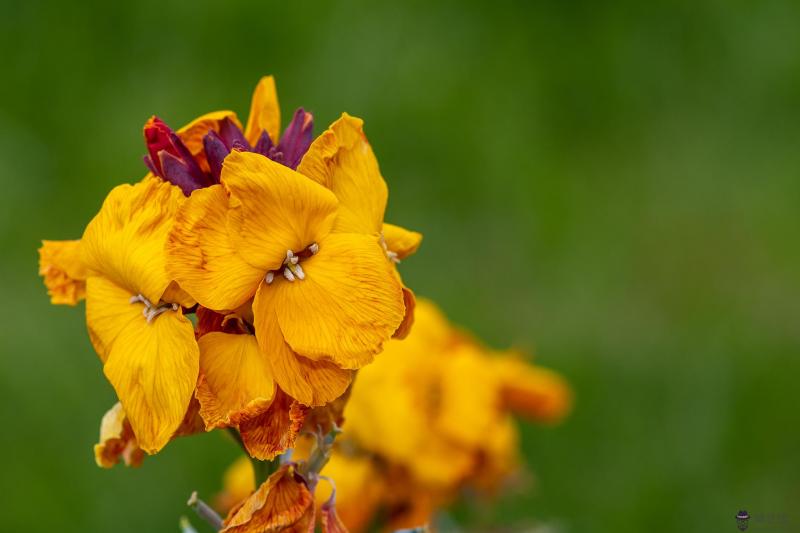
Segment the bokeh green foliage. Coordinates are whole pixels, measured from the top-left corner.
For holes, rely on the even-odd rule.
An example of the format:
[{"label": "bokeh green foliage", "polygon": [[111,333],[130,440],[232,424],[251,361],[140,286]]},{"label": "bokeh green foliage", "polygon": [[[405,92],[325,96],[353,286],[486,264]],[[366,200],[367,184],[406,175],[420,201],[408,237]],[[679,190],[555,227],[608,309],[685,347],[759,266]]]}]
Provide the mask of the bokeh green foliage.
[{"label": "bokeh green foliage", "polygon": [[755,513],[791,513],[800,495],[800,427],[797,412],[800,369],[800,208],[800,4],[791,0],[678,2],[266,2],[154,1],[91,3],[33,0],[2,4],[0,110],[0,412],[2,416],[0,513],[3,531],[173,531],[191,489],[210,496],[237,448],[217,433],[176,441],[138,470],[97,470],[91,451],[101,415],[115,400],[85,333],[82,308],[50,307],[35,270],[38,239],[77,238],[111,186],[143,176],[141,125],[154,112],[176,127],[211,109],[232,108],[245,116],[252,87],[262,74],[275,73],[285,115],[301,104],[316,114],[317,132],[344,110],[363,118],[391,189],[388,219],[425,233],[423,248],[401,268],[410,287],[437,300],[451,317],[498,347],[514,345],[535,351],[540,362],[564,372],[576,389],[577,410],[560,428],[523,427],[525,455],[535,475],[529,489],[500,499],[492,509],[464,504],[454,516],[475,527],[541,521],[573,531],[732,531],[739,507]]}]

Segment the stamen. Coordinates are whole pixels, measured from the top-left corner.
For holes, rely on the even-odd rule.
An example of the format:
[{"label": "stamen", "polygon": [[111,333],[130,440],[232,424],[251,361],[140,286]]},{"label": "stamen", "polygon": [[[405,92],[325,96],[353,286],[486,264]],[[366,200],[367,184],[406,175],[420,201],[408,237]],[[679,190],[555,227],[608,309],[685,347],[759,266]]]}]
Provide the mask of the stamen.
[{"label": "stamen", "polygon": [[315,242],[308,247],[308,248],[312,255],[316,255],[319,251],[319,245]]},{"label": "stamen", "polygon": [[284,276],[287,280],[291,282],[295,280],[295,276],[294,275],[291,271],[287,265],[283,272]]},{"label": "stamen", "polygon": [[389,260],[398,265],[401,261],[399,258],[398,253],[390,250],[387,244],[383,233],[381,233],[380,238],[380,243],[384,250],[385,254]]},{"label": "stamen", "polygon": [[145,297],[140,294],[131,297],[129,301],[130,304],[142,303],[144,306],[142,312],[148,323],[150,323],[159,315],[169,310],[177,311],[180,305],[176,303],[165,303],[155,306]]},{"label": "stamen", "polygon": [[274,272],[272,271],[268,271],[265,277],[265,281],[267,284],[271,284],[274,280]]},{"label": "stamen", "polygon": [[297,277],[298,279],[303,280],[305,279],[305,274],[301,266],[302,265],[297,264],[294,268],[294,273]]}]

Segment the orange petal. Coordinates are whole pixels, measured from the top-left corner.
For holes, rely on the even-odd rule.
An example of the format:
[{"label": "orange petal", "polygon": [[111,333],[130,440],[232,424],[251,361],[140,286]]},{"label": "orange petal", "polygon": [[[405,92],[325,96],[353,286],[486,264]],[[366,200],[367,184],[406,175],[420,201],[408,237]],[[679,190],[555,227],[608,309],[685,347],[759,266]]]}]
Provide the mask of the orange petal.
[{"label": "orange petal", "polygon": [[320,406],[334,400],[343,394],[351,382],[353,373],[327,361],[314,361],[298,355],[287,345],[279,328],[274,311],[265,305],[262,294],[265,284],[262,284],[257,293],[254,304],[256,336],[262,351],[268,356],[275,381],[282,390],[301,403],[308,406]]},{"label": "orange petal", "polygon": [[305,273],[305,279],[291,282],[278,275],[272,285],[263,285],[259,294],[275,312],[282,332],[287,342],[295,352],[313,359],[329,359],[343,368],[357,369],[370,362],[402,322],[405,313],[402,288],[374,236],[359,234],[331,234],[319,243],[319,252],[301,263]]},{"label": "orange petal", "polygon": [[264,272],[280,267],[286,257],[287,250],[298,252],[315,242],[319,242],[330,230],[336,215],[337,201],[331,192],[300,174],[259,154],[246,152],[233,151],[224,161],[221,180],[230,193],[228,219],[228,228],[232,243],[243,259]]},{"label": "orange petal", "polygon": [[[141,447],[148,453],[155,453],[165,445],[183,422],[197,381],[199,361],[199,350],[195,341],[192,323],[178,311],[169,310],[159,315],[149,322],[140,314],[139,319],[131,321],[120,331],[113,343],[104,366],[104,372],[116,391]],[[130,306],[141,308],[141,303]]]},{"label": "orange petal", "polygon": [[244,133],[246,138],[251,145],[255,145],[262,131],[267,131],[273,144],[277,145],[279,141],[280,127],[280,110],[274,78],[270,76],[264,76],[258,83],[253,94],[247,125]]},{"label": "orange petal", "polygon": [[420,245],[422,240],[422,234],[392,224],[384,223],[382,227],[382,233],[388,252],[392,252],[398,260],[402,260],[416,252]]},{"label": "orange petal", "polygon": [[298,434],[302,427],[308,407],[303,406],[279,389],[277,389],[274,399],[267,410],[256,416],[246,418],[241,422],[239,429],[242,440],[249,454],[260,460],[271,460],[288,449],[293,447]]},{"label": "orange petal", "polygon": [[167,258],[166,268],[171,276],[204,307],[219,310],[234,310],[252,297],[265,271],[251,266],[240,257],[228,237],[227,224],[228,197],[221,184],[206,188],[195,190],[178,212],[175,222],[166,244]]},{"label": "orange petal", "polygon": [[493,359],[495,369],[501,382],[503,403],[506,408],[516,413],[537,421],[548,422],[557,422],[567,415],[570,410],[572,402],[572,393],[569,386],[562,376],[554,371],[527,363],[519,357],[513,356],[500,356]]},{"label": "orange petal", "polygon": [[410,332],[414,322],[414,313],[416,305],[416,299],[414,294],[408,287],[402,287],[405,312],[403,320],[394,333],[393,338],[401,340],[406,338]]},{"label": "orange petal", "polygon": [[313,532],[315,511],[312,496],[304,480],[294,470],[292,464],[281,467],[246,500],[239,506],[233,509],[224,522],[225,526],[220,532],[227,533],[300,532],[304,533]]},{"label": "orange petal", "polygon": [[245,334],[240,335],[217,332],[211,332],[198,339],[200,354],[200,377],[197,384],[196,396],[201,405],[200,412],[207,429],[237,426],[242,419],[259,414],[268,408],[272,400],[275,390],[268,362],[262,353],[254,336]]},{"label": "orange petal", "polygon": [[62,304],[74,306],[85,297],[85,282],[87,275],[81,256],[81,240],[53,241],[44,240],[39,250],[39,275],[43,276],[45,285],[52,304]]},{"label": "orange petal", "polygon": [[351,233],[377,233],[381,231],[388,194],[387,186],[380,172],[376,158],[363,132],[363,121],[345,113],[314,141],[298,167],[298,171],[333,191],[342,206],[335,225],[335,231]]},{"label": "orange petal", "polygon": [[99,441],[94,447],[94,452],[97,465],[103,468],[111,468],[122,458],[126,466],[139,467],[143,461],[144,453],[139,447],[121,404],[117,402],[102,418]]},{"label": "orange petal", "polygon": [[321,506],[320,520],[322,533],[348,533],[349,531],[337,514],[335,503],[335,497],[333,496]]},{"label": "orange petal", "polygon": [[155,304],[159,301],[171,280],[166,272],[164,246],[175,215],[184,198],[179,188],[168,183],[154,179],[148,179],[134,185],[119,185],[109,193],[100,211],[88,225],[82,238],[83,259],[91,275],[101,275],[133,294],[141,294]]}]

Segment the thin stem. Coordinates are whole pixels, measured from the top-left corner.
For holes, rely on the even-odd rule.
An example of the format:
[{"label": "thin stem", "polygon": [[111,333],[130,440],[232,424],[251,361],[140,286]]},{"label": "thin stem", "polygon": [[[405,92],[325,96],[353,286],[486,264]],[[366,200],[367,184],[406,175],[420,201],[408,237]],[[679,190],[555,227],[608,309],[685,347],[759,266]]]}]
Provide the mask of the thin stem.
[{"label": "thin stem", "polygon": [[227,428],[229,434],[238,444],[245,453],[247,453],[246,447],[237,429],[230,427]]},{"label": "thin stem", "polygon": [[196,491],[194,491],[187,502],[187,505],[191,507],[196,513],[201,518],[211,525],[216,532],[223,528],[223,520],[210,506],[203,501],[199,499]]}]

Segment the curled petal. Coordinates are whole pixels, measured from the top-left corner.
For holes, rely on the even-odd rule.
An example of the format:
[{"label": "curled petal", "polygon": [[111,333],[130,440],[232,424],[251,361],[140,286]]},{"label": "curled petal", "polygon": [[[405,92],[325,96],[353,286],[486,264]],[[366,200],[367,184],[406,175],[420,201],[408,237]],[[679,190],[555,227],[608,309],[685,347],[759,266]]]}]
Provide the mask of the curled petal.
[{"label": "curled petal", "polygon": [[102,418],[99,441],[94,447],[95,458],[97,465],[103,468],[111,468],[122,459],[126,466],[139,467],[144,457],[144,452],[139,447],[132,429],[126,417],[121,404],[117,402]]},{"label": "curled petal", "polygon": [[292,465],[285,465],[276,472],[243,502],[230,512],[224,523],[225,527],[220,532],[225,533],[300,532],[304,533],[313,532],[315,511],[313,497],[302,477],[296,473]]},{"label": "curled petal", "polygon": [[42,276],[52,304],[62,304],[74,306],[85,297],[85,282],[87,275],[81,256],[81,240],[53,241],[44,240],[39,250],[39,275]]},{"label": "curled petal", "polygon": [[406,338],[410,332],[414,322],[414,313],[416,305],[416,298],[414,294],[410,289],[403,285],[402,289],[405,312],[403,320],[394,333],[393,338],[401,340]]},{"label": "curled petal", "polygon": [[239,426],[240,434],[245,447],[250,455],[260,460],[271,460],[288,449],[293,447],[296,439],[302,427],[308,409],[279,389],[277,389],[275,396],[268,409],[257,415],[243,419]]}]

